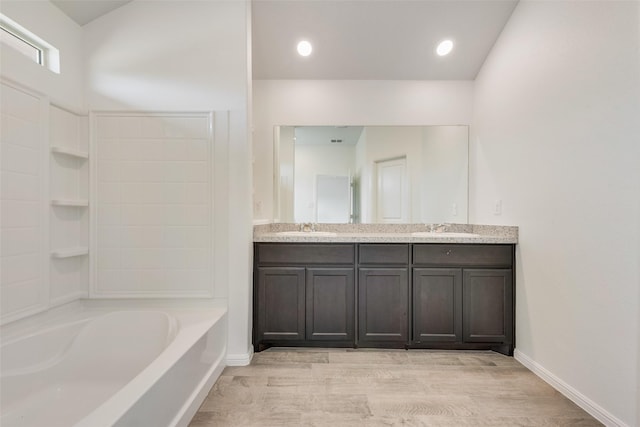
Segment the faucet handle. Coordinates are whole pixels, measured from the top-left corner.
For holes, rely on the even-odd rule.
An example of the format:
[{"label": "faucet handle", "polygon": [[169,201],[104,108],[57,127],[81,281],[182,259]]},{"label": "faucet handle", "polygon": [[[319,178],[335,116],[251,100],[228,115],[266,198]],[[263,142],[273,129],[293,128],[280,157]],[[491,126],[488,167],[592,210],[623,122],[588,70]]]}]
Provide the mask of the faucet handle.
[{"label": "faucet handle", "polygon": [[450,226],[450,224],[446,223],[439,223],[437,224],[428,224],[429,232],[437,232],[435,233],[446,231]]},{"label": "faucet handle", "polygon": [[450,224],[446,223],[442,223],[437,226],[437,231],[444,232],[448,230],[450,226]]}]

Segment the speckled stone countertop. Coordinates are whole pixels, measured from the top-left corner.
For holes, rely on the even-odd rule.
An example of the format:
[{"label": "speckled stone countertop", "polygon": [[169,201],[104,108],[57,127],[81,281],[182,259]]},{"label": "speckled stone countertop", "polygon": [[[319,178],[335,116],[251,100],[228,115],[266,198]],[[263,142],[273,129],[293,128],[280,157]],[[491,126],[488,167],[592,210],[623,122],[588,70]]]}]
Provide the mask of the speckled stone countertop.
[{"label": "speckled stone countertop", "polygon": [[[254,226],[253,242],[271,242],[294,243],[298,242],[311,243],[329,243],[333,242],[340,243],[462,243],[491,244],[518,244],[518,227],[512,226],[479,225],[471,224],[448,224],[446,231],[419,236],[412,235],[412,233],[429,231],[428,225],[422,224],[315,224],[315,231],[320,233],[314,234],[313,232],[296,235],[284,235],[279,233],[300,231],[300,224],[286,223],[276,223]],[[464,233],[473,234],[470,236],[460,236],[452,233]],[[334,235],[322,235],[322,232],[336,233]]]}]

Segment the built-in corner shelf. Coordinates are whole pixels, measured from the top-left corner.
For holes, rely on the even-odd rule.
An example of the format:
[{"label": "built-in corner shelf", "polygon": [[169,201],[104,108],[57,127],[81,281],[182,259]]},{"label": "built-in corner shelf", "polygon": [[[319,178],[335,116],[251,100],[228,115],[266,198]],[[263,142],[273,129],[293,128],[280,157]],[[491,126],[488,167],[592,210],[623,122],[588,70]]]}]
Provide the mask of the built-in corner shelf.
[{"label": "built-in corner shelf", "polygon": [[57,154],[61,154],[72,157],[80,159],[89,159],[89,153],[78,150],[73,149],[60,146],[51,146],[50,149],[51,152]]},{"label": "built-in corner shelf", "polygon": [[58,259],[74,257],[86,255],[89,253],[89,249],[86,247],[75,247],[73,248],[69,248],[59,249],[51,252],[51,257]]},{"label": "built-in corner shelf", "polygon": [[51,200],[51,205],[54,206],[60,206],[81,207],[85,207],[89,206],[89,201],[85,199],[55,199]]}]

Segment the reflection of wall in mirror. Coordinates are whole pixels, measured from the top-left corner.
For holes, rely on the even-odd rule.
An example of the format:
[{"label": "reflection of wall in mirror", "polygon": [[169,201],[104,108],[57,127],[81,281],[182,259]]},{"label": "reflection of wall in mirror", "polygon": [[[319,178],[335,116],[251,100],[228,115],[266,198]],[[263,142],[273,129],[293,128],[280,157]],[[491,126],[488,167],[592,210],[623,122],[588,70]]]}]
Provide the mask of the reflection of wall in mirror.
[{"label": "reflection of wall in mirror", "polygon": [[279,160],[276,175],[278,179],[276,184],[273,190],[278,192],[277,196],[278,204],[277,220],[281,222],[293,222],[294,202],[294,128],[282,126],[276,134]]},{"label": "reflection of wall in mirror", "polygon": [[353,223],[365,223],[369,213],[368,208],[370,201],[370,183],[366,171],[366,164],[367,160],[366,156],[367,148],[367,128],[365,127],[361,133],[360,137],[356,145],[355,152],[355,184],[354,209],[354,214]]},{"label": "reflection of wall in mirror", "polygon": [[351,193],[350,188],[350,176],[342,176],[318,175],[316,178],[316,207],[317,209],[316,222],[323,223],[346,223],[350,222]]},{"label": "reflection of wall in mirror", "polygon": [[[341,176],[349,177],[353,172],[353,166],[355,162],[355,147],[347,145],[312,145],[296,144],[294,158],[294,172],[295,176],[294,189],[294,222],[318,222],[316,200],[317,196],[316,177],[320,175]],[[349,222],[348,219],[341,222]]]},{"label": "reflection of wall in mirror", "polygon": [[446,222],[459,223],[467,222],[468,188],[468,126],[433,126],[423,128],[422,157],[422,177],[420,183],[421,193],[421,222],[437,223]]}]

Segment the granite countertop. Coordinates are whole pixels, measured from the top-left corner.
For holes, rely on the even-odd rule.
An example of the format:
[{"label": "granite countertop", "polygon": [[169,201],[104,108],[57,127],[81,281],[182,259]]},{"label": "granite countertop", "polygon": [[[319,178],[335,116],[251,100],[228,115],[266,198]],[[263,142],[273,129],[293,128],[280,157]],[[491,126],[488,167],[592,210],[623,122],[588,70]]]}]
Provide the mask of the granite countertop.
[{"label": "granite countertop", "polygon": [[[428,232],[429,228],[426,224],[315,224],[315,232],[291,235],[281,233],[300,231],[300,224],[286,223],[276,223],[274,224],[258,225],[254,226],[253,242],[312,243],[443,243],[490,244],[518,244],[518,227],[512,226],[479,225],[469,224],[447,224],[447,231],[417,236],[411,233],[422,232]],[[322,233],[336,233],[330,235]]]}]

